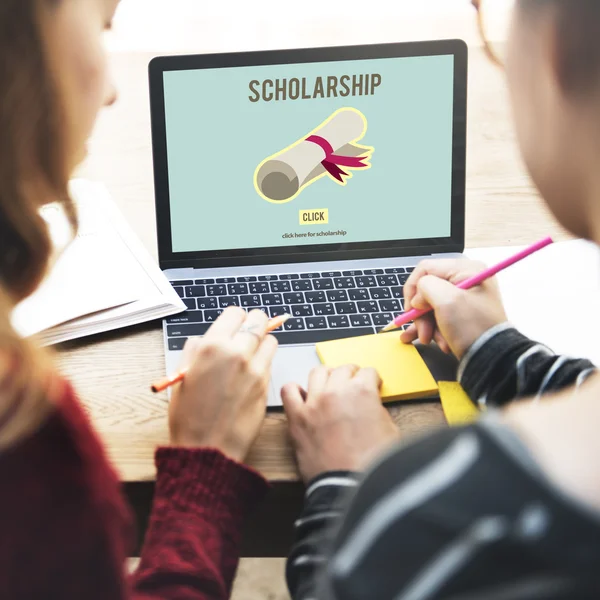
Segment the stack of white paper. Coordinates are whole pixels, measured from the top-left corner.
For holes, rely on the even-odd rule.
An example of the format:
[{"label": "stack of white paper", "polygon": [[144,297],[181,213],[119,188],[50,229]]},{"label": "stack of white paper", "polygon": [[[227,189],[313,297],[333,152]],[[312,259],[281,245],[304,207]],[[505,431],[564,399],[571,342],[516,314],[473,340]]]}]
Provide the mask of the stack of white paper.
[{"label": "stack of white paper", "polygon": [[49,225],[56,252],[61,252],[45,280],[35,293],[17,306],[12,315],[13,326],[24,337],[37,335],[43,345],[53,344],[163,317],[184,311],[186,307],[122,216],[103,185],[82,180],[74,180],[71,185],[71,193],[78,210],[80,225],[77,237],[69,244],[70,233],[62,211],[57,205],[50,205],[41,210]]}]

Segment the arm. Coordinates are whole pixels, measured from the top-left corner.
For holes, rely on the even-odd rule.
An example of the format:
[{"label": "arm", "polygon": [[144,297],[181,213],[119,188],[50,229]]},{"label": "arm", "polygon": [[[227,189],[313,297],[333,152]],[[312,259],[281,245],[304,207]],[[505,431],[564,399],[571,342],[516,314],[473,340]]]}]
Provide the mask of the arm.
[{"label": "arm", "polygon": [[[338,523],[323,534],[320,547],[313,550],[313,556],[319,560],[317,569],[309,572],[289,558],[288,579],[293,600],[395,600],[401,598],[455,599],[537,597],[566,599],[594,597],[590,593],[598,585],[597,550],[591,551],[600,532],[599,522],[553,490],[519,439],[511,432],[503,432],[493,423],[442,431],[407,447],[389,453],[367,474]],[[563,545],[568,537],[569,547]]]},{"label": "arm", "polygon": [[165,448],[157,451],[156,462],[158,471],[153,510],[138,569],[132,576],[132,600],[169,600],[175,598],[183,600],[226,600],[229,596],[238,561],[241,536],[246,516],[267,490],[267,484],[261,476],[226,457],[217,450],[198,450],[178,448]]},{"label": "arm", "polygon": [[169,424],[172,447],[159,449],[156,455],[157,479],[153,509],[139,568],[133,578],[133,597],[137,600],[224,600],[229,597],[239,555],[240,540],[245,520],[250,510],[268,489],[264,479],[242,465],[264,422],[271,363],[277,347],[276,339],[267,335],[268,319],[262,311],[246,312],[238,307],[229,307],[202,339],[192,337],[185,346],[182,367],[187,369],[184,381],[174,388],[169,405]]},{"label": "arm", "polygon": [[570,386],[579,386],[596,370],[595,366],[588,360],[556,355],[546,347],[527,338],[506,322],[491,328],[475,341],[463,357],[459,365],[458,378],[468,395],[481,406],[502,406],[513,400],[528,397],[539,398],[542,394],[563,389]]},{"label": "arm", "polygon": [[[153,511],[140,566],[128,585],[123,575],[123,566],[130,540],[130,517],[119,491],[119,482],[91,425],[76,399],[71,387],[66,385],[55,409],[38,430],[12,447],[0,450],[0,478],[7,486],[0,498],[2,533],[0,540],[0,587],[3,596],[15,600],[53,596],[66,600],[126,600],[170,600],[174,599],[219,600],[228,598],[238,560],[241,531],[248,512],[268,488],[262,477],[215,450],[174,448],[159,449],[156,458],[158,473]],[[31,573],[31,565],[35,565],[35,577]]]},{"label": "arm", "polygon": [[317,573],[322,567],[323,559],[332,549],[331,533],[339,524],[347,506],[347,500],[358,486],[359,478],[357,473],[346,471],[331,471],[315,477],[306,488],[305,500],[302,512],[295,524],[295,542],[287,562],[286,575],[289,590],[293,599],[309,598],[314,585],[314,579]]},{"label": "arm", "polygon": [[282,391],[282,397],[289,422],[290,434],[295,450],[300,472],[304,480],[308,482],[303,512],[295,524],[296,540],[288,561],[286,574],[289,588],[294,600],[313,599],[315,577],[331,554],[332,544],[332,532],[338,528],[344,517],[344,508],[358,486],[360,472],[377,456],[398,441],[398,431],[388,412],[382,405],[378,391],[381,381],[375,371],[347,365],[334,370],[323,367],[314,368],[309,377],[308,391],[304,392],[296,384],[287,384]]},{"label": "arm", "polygon": [[455,285],[481,271],[486,266],[470,260],[424,260],[412,273],[404,288],[406,306],[423,309],[433,308],[434,312],[423,317],[402,334],[402,340],[407,344],[418,338],[425,345],[435,340],[443,351],[452,352],[461,362],[457,376],[469,396],[481,406],[501,406],[513,400],[528,397],[538,398],[546,392],[559,390],[572,385],[580,385],[595,369],[589,361],[557,356],[544,346],[528,339],[508,324],[496,280],[488,280],[473,290],[461,290]]}]

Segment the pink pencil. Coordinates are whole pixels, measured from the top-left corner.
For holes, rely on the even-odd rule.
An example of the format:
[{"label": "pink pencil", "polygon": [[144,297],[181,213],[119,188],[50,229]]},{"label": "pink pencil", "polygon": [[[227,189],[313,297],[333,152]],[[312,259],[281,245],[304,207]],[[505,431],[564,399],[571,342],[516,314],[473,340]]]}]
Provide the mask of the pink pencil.
[{"label": "pink pencil", "polygon": [[[552,238],[548,237],[528,247],[513,256],[502,261],[496,265],[485,270],[480,273],[457,284],[458,288],[466,290],[478,285],[510,266],[520,261],[543,248],[553,243]],[[430,312],[429,310],[422,310],[412,309],[399,315],[378,333],[386,332],[408,323]]]}]

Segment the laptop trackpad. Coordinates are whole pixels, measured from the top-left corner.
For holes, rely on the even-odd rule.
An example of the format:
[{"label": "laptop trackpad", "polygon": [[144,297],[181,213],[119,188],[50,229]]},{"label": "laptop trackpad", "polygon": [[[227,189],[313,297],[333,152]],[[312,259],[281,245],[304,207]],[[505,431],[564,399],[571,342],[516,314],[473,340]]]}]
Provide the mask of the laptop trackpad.
[{"label": "laptop trackpad", "polygon": [[271,387],[269,398],[268,406],[280,406],[282,402],[280,393],[281,389],[286,383],[293,382],[306,389],[308,381],[308,374],[314,367],[321,364],[319,360],[314,346],[309,345],[307,346],[285,346],[279,348],[274,359],[272,372]]}]

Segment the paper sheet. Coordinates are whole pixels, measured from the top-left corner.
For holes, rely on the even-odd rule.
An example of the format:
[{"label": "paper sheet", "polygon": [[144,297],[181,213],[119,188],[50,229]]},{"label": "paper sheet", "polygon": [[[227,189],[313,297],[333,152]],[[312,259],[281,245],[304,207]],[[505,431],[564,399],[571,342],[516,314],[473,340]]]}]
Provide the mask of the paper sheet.
[{"label": "paper sheet", "polygon": [[371,335],[319,343],[316,346],[317,354],[324,365],[336,367],[348,364],[355,364],[362,368],[375,367],[383,381],[381,392],[382,400],[387,401],[403,400],[430,397],[437,393],[437,384],[416,348],[411,344],[405,344],[400,341],[399,332],[385,334]]},{"label": "paper sheet", "polygon": [[79,227],[77,238],[69,244],[70,232],[62,212],[55,204],[42,209],[42,215],[47,221],[58,257],[45,280],[35,293],[17,306],[12,315],[12,323],[18,333],[25,337],[42,333],[42,340],[53,343],[146,320],[159,310],[163,316],[184,310],[185,306],[129,227],[102,185],[82,180],[74,180],[71,185],[71,193],[78,209]]},{"label": "paper sheet", "polygon": [[[45,280],[35,293],[17,306],[12,316],[14,328],[23,336],[29,336],[78,317],[138,300],[143,293],[133,258],[116,230],[111,225],[109,215],[95,198],[89,196],[76,198],[79,214],[80,227],[77,237],[63,250]],[[43,212],[53,234],[53,242],[57,250],[64,247],[65,238],[64,215],[52,205]]]},{"label": "paper sheet", "polygon": [[467,395],[461,385],[457,382],[446,382],[440,381],[438,383],[440,398],[445,417],[450,426],[460,426],[471,422],[477,419],[480,414],[479,410]]}]

